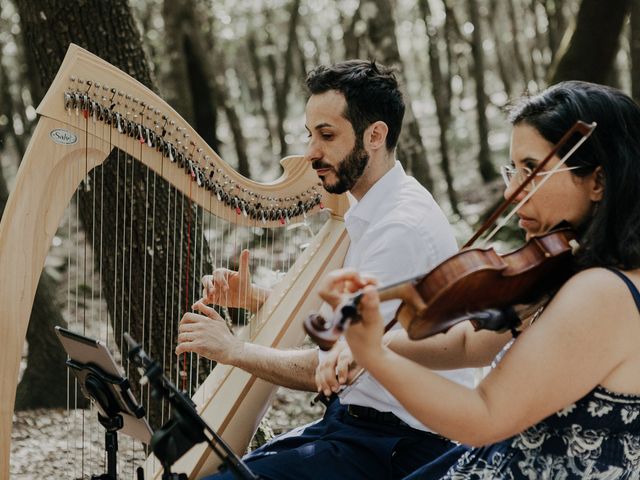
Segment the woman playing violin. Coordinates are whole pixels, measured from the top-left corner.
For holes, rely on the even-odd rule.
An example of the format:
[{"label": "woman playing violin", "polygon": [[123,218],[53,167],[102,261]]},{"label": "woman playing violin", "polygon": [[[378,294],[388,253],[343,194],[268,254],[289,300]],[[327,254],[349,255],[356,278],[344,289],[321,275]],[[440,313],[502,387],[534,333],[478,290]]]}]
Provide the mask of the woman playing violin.
[{"label": "woman playing violin", "polygon": [[[370,372],[422,423],[448,437],[474,448],[463,454],[443,478],[596,478],[619,479],[640,478],[640,261],[640,108],[628,97],[615,89],[582,82],[565,82],[518,103],[512,110],[511,165],[504,169],[508,196],[576,121],[598,122],[595,131],[568,161],[553,173],[518,211],[520,225],[529,239],[566,220],[578,233],[581,246],[575,258],[579,270],[557,292],[543,310],[496,358],[492,371],[473,389],[465,388],[429,371],[439,369],[489,364],[495,352],[495,341],[461,323],[445,334],[414,342],[401,332],[391,332],[384,338],[374,281],[345,270],[332,273],[325,282],[320,295],[335,307],[347,292],[365,289],[359,305],[361,321],[351,325],[345,335],[356,363]],[[319,388],[330,394],[334,380],[318,374]],[[428,464],[408,478],[435,478]],[[554,156],[534,182],[547,175],[560,159]]]}]

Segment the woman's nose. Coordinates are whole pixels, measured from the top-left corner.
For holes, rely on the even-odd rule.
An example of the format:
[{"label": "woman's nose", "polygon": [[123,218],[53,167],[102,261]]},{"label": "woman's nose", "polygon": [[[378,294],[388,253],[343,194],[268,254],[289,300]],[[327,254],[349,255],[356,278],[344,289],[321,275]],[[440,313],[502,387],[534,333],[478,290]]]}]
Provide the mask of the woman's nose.
[{"label": "woman's nose", "polygon": [[[520,185],[519,183],[512,181],[510,181],[510,182],[506,187],[503,195],[505,199],[509,198],[516,190]],[[516,203],[520,201],[525,197],[526,193],[525,189],[520,192],[514,199],[514,203]]]}]

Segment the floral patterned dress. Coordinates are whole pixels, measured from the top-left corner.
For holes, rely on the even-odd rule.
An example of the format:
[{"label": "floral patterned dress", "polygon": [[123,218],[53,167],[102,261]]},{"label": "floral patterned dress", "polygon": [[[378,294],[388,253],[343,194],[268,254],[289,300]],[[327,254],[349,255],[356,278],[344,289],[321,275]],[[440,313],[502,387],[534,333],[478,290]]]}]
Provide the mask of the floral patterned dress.
[{"label": "floral patterned dress", "polygon": [[598,385],[594,390],[578,401],[519,434],[501,442],[485,447],[472,449],[462,456],[443,478],[448,479],[528,479],[532,480],[597,479],[640,479],[640,396],[614,393]]},{"label": "floral patterned dress", "polygon": [[[523,479],[538,480],[593,479],[640,480],[640,396],[612,392],[601,386],[597,386],[585,396],[573,404],[552,415],[521,433],[503,441],[486,447],[472,449],[460,457],[443,478],[452,480],[465,479]],[[627,284],[640,311],[640,294],[633,284],[619,271],[612,270]]]}]

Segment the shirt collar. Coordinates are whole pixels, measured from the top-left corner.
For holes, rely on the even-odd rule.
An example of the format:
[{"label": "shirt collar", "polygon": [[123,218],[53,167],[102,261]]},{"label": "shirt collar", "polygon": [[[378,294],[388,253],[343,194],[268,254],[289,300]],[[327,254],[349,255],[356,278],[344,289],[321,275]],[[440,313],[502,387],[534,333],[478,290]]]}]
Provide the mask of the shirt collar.
[{"label": "shirt collar", "polygon": [[393,208],[393,202],[388,201],[391,196],[401,188],[402,181],[406,176],[405,172],[400,162],[396,161],[394,166],[367,191],[360,201],[356,201],[350,194],[351,205],[349,209],[345,214],[345,224],[352,241],[356,241],[360,237],[364,230],[374,218],[378,217],[386,213],[389,209]]}]

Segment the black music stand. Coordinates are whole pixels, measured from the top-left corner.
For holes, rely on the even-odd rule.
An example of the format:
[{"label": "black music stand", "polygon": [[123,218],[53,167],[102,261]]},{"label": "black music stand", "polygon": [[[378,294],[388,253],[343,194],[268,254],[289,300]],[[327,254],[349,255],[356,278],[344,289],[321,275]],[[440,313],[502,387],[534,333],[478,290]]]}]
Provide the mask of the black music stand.
[{"label": "black music stand", "polygon": [[163,480],[179,480],[188,478],[185,474],[176,474],[171,472],[172,465],[197,443],[206,442],[211,450],[222,460],[222,464],[228,468],[238,479],[247,480],[259,480],[226,443],[199,415],[192,400],[183,392],[179,391],[175,385],[164,375],[161,366],[149,357],[143,349],[126,332],[124,336],[129,346],[129,359],[138,364],[143,375],[141,382],[149,382],[153,390],[153,395],[156,399],[165,398],[170,401],[172,408],[172,419],[154,432],[151,441],[151,448],[163,467]]},{"label": "black music stand", "polygon": [[144,415],[144,408],[137,403],[131,391],[128,379],[122,376],[115,361],[104,344],[97,340],[80,335],[60,327],[56,327],[56,332],[69,357],[65,364],[73,370],[83,393],[88,399],[94,401],[98,410],[98,420],[105,429],[105,449],[107,456],[107,472],[100,475],[92,475],[92,480],[117,480],[117,452],[118,448],[117,431],[122,431],[148,444],[152,433]]}]

